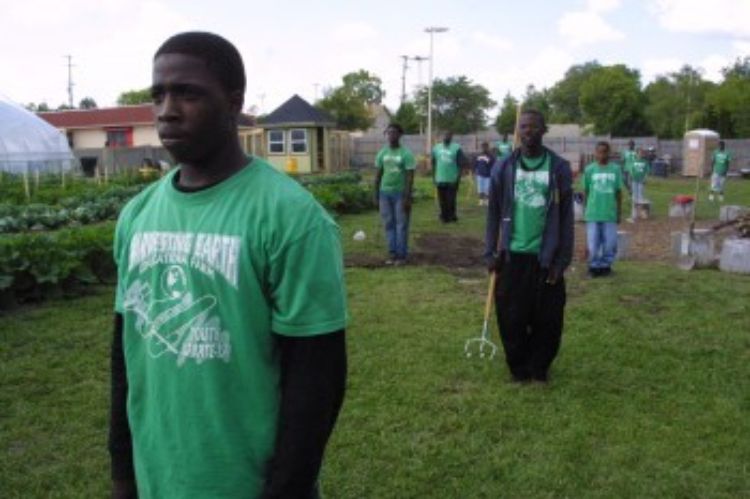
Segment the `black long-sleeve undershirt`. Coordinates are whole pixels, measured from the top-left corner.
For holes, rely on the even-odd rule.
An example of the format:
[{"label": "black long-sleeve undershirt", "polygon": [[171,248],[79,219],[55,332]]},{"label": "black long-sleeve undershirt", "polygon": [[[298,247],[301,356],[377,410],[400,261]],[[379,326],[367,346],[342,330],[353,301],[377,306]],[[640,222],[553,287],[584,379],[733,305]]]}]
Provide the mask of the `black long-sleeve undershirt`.
[{"label": "black long-sleeve undershirt", "polygon": [[[335,332],[313,336],[299,337],[273,336],[280,356],[281,386],[281,401],[275,451],[268,464],[263,494],[263,499],[282,498],[309,498],[318,477],[325,447],[341,407],[345,390],[347,366],[344,329]],[[127,417],[126,403],[128,388],[122,344],[123,324],[121,314],[116,314],[111,356],[111,408],[109,438],[113,482],[134,482],[131,435]]]}]

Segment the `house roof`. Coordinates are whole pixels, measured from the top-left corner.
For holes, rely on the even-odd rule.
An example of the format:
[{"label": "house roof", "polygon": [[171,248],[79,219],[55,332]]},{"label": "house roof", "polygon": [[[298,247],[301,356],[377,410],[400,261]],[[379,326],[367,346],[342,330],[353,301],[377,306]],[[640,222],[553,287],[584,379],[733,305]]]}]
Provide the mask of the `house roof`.
[{"label": "house roof", "polygon": [[[120,127],[139,125],[151,125],[155,122],[151,103],[139,105],[92,109],[78,109],[38,113],[38,116],[57,128],[70,129]],[[254,117],[244,114],[240,114],[239,126],[248,127],[255,125]]]},{"label": "house roof", "polygon": [[79,128],[92,128],[126,126],[141,124],[152,124],[154,120],[151,104],[93,109],[79,109],[38,113],[38,116],[58,128],[72,129]]},{"label": "house roof", "polygon": [[298,124],[304,124],[324,126],[335,126],[335,120],[326,112],[316,108],[296,94],[289,99],[260,121],[260,125],[264,127],[277,125]]}]

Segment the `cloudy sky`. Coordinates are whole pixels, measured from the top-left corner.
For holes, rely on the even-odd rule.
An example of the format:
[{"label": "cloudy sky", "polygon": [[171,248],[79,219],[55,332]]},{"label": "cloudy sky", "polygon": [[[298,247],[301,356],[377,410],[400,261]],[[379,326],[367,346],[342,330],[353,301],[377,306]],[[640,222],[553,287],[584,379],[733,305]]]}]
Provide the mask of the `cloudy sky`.
[{"label": "cloudy sky", "polygon": [[[570,65],[596,59],[603,63],[624,63],[641,71],[644,85],[656,75],[674,70],[686,63],[700,67],[708,79],[717,80],[721,69],[739,56],[750,55],[750,0],[532,0],[516,1],[468,0],[396,1],[342,0],[316,1],[304,0],[187,2],[183,0],[65,0],[0,0],[0,94],[21,103],[46,101],[53,108],[67,101],[67,68],[65,54],[73,55],[74,102],[88,95],[102,107],[114,104],[119,92],[149,86],[152,53],[167,36],[185,30],[207,30],[221,34],[236,44],[242,53],[248,75],[246,107],[256,106],[263,112],[271,111],[294,93],[312,101],[324,88],[338,84],[343,73],[364,68],[383,78],[387,106],[397,107],[401,90],[401,55],[428,56],[429,36],[423,31],[426,26],[446,26],[450,31],[435,36],[434,73],[437,78],[463,74],[487,87],[499,102],[507,91],[520,98],[529,83],[543,88],[559,80]],[[411,61],[407,76],[407,91],[419,83],[419,64]],[[421,63],[421,83],[427,82],[428,63]]]}]

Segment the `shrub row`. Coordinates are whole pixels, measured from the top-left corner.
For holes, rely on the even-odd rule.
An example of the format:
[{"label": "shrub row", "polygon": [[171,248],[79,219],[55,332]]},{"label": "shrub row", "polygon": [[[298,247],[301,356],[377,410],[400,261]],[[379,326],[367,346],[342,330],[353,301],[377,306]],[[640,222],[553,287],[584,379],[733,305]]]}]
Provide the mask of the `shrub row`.
[{"label": "shrub row", "polygon": [[125,203],[140,190],[143,186],[137,185],[129,187],[114,187],[102,193],[91,192],[60,200],[59,205],[32,204],[20,205],[4,204],[0,205],[0,234],[22,232],[32,230],[51,230],[66,226],[84,225],[109,220],[114,220]]},{"label": "shrub row", "polygon": [[112,242],[114,230],[114,222],[102,224],[68,229],[45,233],[28,233],[3,236],[0,240],[0,308],[8,308],[18,302],[35,301],[50,295],[71,294],[80,291],[81,285],[113,280],[115,268],[112,257]]}]

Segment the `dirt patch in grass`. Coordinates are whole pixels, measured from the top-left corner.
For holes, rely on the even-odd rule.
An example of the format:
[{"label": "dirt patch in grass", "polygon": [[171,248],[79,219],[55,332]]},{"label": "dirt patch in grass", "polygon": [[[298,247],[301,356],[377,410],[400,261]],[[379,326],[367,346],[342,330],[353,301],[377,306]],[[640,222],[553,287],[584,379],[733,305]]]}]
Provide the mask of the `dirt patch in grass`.
[{"label": "dirt patch in grass", "polygon": [[[432,232],[417,235],[416,242],[409,255],[409,265],[443,266],[461,277],[472,278],[483,273],[485,266],[483,257],[484,245],[482,238],[446,233],[437,233]],[[355,253],[346,255],[345,264],[349,267],[372,268],[385,267],[385,258],[381,256]]]},{"label": "dirt patch in grass", "polygon": [[[630,248],[628,260],[669,262],[673,260],[671,241],[671,233],[685,231],[689,228],[689,221],[680,219],[660,218],[655,220],[639,220],[635,223],[622,222],[619,226],[619,230],[627,232],[631,234]],[[585,263],[586,229],[584,223],[575,223],[575,251],[574,260]],[[696,228],[708,228],[715,224],[715,221],[696,222]],[[721,236],[717,236],[716,244],[717,251],[720,247]]]}]

